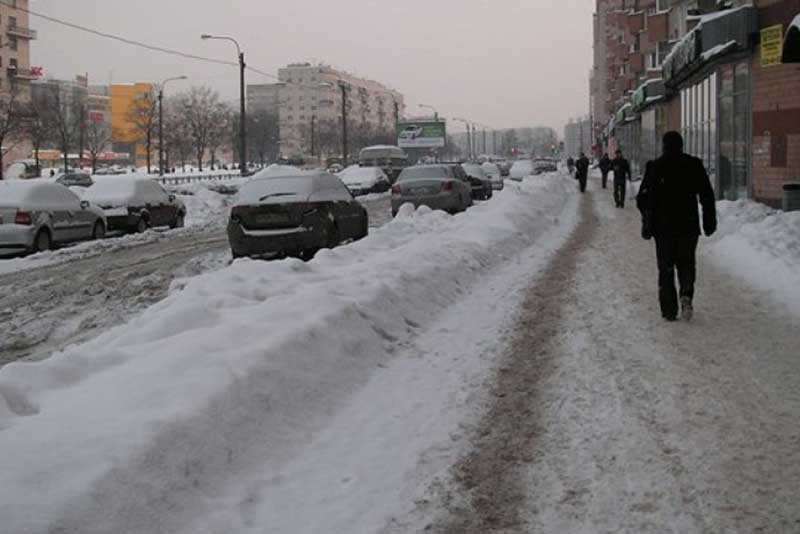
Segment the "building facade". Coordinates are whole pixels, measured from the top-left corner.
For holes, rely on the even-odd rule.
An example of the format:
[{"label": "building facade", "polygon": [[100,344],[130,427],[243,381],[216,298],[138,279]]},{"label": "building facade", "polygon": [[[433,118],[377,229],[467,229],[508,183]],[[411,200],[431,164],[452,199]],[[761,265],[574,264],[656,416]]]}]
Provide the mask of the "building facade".
[{"label": "building facade", "polygon": [[607,84],[593,83],[592,102],[597,107],[594,134],[610,151],[619,146],[629,154],[635,173],[642,174],[645,162],[659,156],[661,135],[670,129],[683,132],[687,152],[702,158],[720,199],[752,198],[771,205],[780,205],[783,184],[800,177],[799,128],[800,93],[792,89],[800,86],[800,70],[781,57],[789,27],[800,10],[800,0],[715,1],[687,0],[658,1],[598,0],[595,21],[596,33],[605,27],[605,35],[595,34],[595,66],[592,78],[599,79],[604,66]]},{"label": "building facade", "polygon": [[564,127],[564,157],[567,158],[577,158],[581,152],[589,157],[592,153],[593,140],[592,129],[592,125],[589,117],[577,119],[572,120]]},{"label": "building facade", "polygon": [[273,113],[278,117],[280,153],[285,157],[330,155],[337,150],[325,143],[326,133],[337,133],[341,128],[343,104],[347,114],[348,131],[352,140],[364,136],[381,133],[394,138],[396,121],[404,112],[404,99],[400,93],[377,82],[359,77],[323,64],[297,63],[281,68],[278,73],[279,83],[248,86],[248,105],[250,109],[260,109]]},{"label": "building facade", "polygon": [[[13,92],[17,101],[26,102],[30,100],[30,81],[38,79],[41,74],[41,69],[31,67],[30,52],[30,42],[37,38],[37,31],[29,27],[29,15],[24,11],[28,6],[28,0],[17,0],[13,2],[0,2],[0,62],[0,66],[4,74],[0,78],[0,95],[8,96]],[[28,158],[31,151],[31,143],[21,137],[13,139],[7,139],[2,149],[4,154],[4,165],[6,166],[16,160]]]},{"label": "building facade", "polygon": [[[154,84],[147,82],[137,82],[139,83],[113,84],[108,87],[108,93],[110,97],[113,152],[129,154],[131,163],[138,167],[145,166],[147,159],[147,153],[146,144],[143,138],[143,133],[132,118],[131,114],[138,102],[144,99],[155,99],[155,88]],[[151,165],[157,165],[157,157],[152,152],[150,156]],[[151,152],[157,149],[157,143],[152,141]]]}]

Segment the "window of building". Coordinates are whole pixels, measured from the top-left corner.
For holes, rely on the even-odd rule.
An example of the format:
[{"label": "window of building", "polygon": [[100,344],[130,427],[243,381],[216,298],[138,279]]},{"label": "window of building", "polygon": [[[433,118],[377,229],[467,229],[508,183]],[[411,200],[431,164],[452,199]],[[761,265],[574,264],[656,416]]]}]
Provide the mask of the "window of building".
[{"label": "window of building", "polygon": [[9,27],[14,28],[18,27],[17,26],[17,21],[16,17],[12,17],[14,16],[10,17],[9,18]]},{"label": "window of building", "polygon": [[14,36],[9,36],[8,41],[8,45],[9,49],[13,51],[17,51],[18,49],[18,41],[16,37]]}]

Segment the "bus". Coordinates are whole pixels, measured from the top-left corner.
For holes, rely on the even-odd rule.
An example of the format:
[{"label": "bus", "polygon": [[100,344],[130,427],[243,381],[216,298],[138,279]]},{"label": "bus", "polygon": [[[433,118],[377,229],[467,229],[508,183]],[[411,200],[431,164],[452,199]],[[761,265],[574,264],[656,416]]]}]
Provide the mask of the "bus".
[{"label": "bus", "polygon": [[359,165],[363,167],[377,167],[381,168],[390,180],[391,183],[394,183],[402,170],[408,166],[408,156],[403,150],[396,146],[382,145],[377,145],[364,148],[360,151],[359,158]]}]

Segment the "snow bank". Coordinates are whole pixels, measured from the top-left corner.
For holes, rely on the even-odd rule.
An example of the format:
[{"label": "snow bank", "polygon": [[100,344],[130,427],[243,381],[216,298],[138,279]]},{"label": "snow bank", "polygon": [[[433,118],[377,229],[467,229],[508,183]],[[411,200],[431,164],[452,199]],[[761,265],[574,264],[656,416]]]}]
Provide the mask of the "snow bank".
[{"label": "snow bank", "polygon": [[800,315],[800,272],[797,267],[800,263],[800,212],[783,212],[752,201],[718,201],[720,222],[718,233],[713,239],[707,253],[710,259],[721,267],[746,280],[753,286],[771,294],[775,298],[784,303],[795,313]]},{"label": "snow bank", "polygon": [[291,259],[275,262],[239,260],[222,270],[180,282],[170,296],[133,321],[37,363],[13,363],[0,370],[0,516],[5,530],[19,534],[46,532],[176,532],[200,511],[213,512],[213,494],[228,481],[263,464],[264,458],[286,457],[315,421],[326,420],[394,353],[394,347],[464,294],[472,283],[533,242],[538,233],[557,224],[574,186],[571,180],[548,175],[508,185],[491,200],[457,216],[404,206],[397,218],[356,243],[318,254],[310,263]]}]

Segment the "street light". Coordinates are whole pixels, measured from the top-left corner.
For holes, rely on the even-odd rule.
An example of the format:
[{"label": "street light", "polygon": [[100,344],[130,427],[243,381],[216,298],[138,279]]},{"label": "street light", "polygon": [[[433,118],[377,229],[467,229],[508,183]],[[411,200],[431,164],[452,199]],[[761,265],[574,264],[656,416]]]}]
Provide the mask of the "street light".
[{"label": "street light", "polygon": [[425,104],[419,104],[419,107],[425,109],[429,109],[433,111],[434,113],[434,119],[438,121],[438,111],[432,106]]},{"label": "street light", "polygon": [[163,136],[163,105],[164,89],[167,83],[171,81],[186,80],[188,76],[178,76],[176,77],[169,78],[161,82],[159,86],[158,100],[159,112],[159,175],[163,177],[165,169],[164,145]]},{"label": "street light", "polygon": [[246,116],[245,93],[245,70],[246,66],[245,61],[244,54],[238,42],[234,38],[225,36],[216,36],[207,34],[203,34],[200,39],[207,40],[225,40],[234,43],[237,49],[238,58],[240,70],[240,173],[244,176],[247,172],[246,139]]},{"label": "street light", "polygon": [[471,159],[473,151],[472,144],[473,144],[470,131],[470,123],[467,119],[454,117],[453,120],[459,121],[464,123],[465,125],[467,135],[468,153],[468,159]]}]

